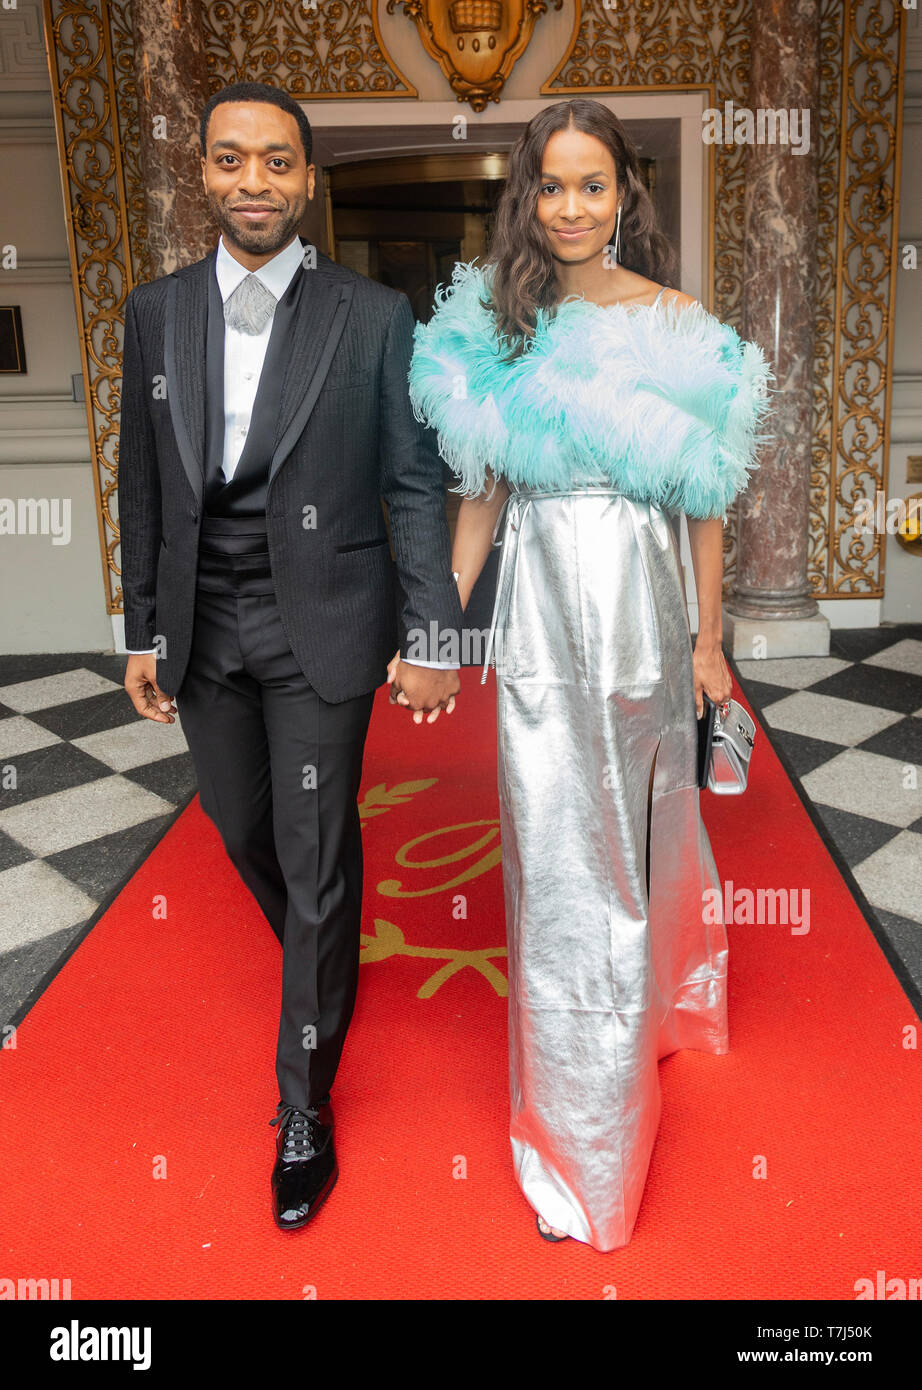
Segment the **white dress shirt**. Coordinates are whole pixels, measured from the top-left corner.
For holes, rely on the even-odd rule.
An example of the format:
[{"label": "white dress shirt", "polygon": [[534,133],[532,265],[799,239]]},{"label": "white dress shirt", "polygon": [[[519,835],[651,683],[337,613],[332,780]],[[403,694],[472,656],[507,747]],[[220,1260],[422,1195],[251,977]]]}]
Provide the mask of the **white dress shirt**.
[{"label": "white dress shirt", "polygon": [[[225,323],[224,346],[224,443],[222,468],[226,481],[231,481],[243,451],[274,319],[274,310],[260,334],[247,334]],[[284,249],[253,272],[278,301],[288,288],[303,260],[304,248],[297,235]],[[223,303],[234,292],[250,272],[227,249],[222,236],[219,240],[215,266],[216,276]],[[444,669],[459,669],[456,663],[416,660],[408,664]],[[150,654],[157,649],[127,650],[131,654]]]},{"label": "white dress shirt", "polygon": [[[224,380],[225,430],[224,437],[223,470],[226,481],[232,479],[244,447],[274,319],[274,311],[260,334],[247,334],[225,323]],[[278,301],[288,288],[303,259],[304,248],[296,236],[284,249],[253,272]],[[227,251],[222,237],[219,242],[215,270],[223,303],[234,292],[250,272]]]}]

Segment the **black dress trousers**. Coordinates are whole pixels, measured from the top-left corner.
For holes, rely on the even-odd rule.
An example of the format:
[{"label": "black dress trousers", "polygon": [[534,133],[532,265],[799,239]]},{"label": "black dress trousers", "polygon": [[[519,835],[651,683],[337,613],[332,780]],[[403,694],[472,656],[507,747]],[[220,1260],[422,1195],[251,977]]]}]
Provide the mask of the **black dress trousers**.
[{"label": "black dress trousers", "polygon": [[323,701],[300,671],[285,635],[275,599],[263,518],[205,518],[201,540],[191,658],[175,702],[197,774],[202,809],[216,824],[229,857],[283,945],[282,993],[276,1064],[280,1101],[302,1108],[322,1102],[332,1087],[355,1002],[359,962],[363,859],[357,799],[374,692],[334,704]]}]

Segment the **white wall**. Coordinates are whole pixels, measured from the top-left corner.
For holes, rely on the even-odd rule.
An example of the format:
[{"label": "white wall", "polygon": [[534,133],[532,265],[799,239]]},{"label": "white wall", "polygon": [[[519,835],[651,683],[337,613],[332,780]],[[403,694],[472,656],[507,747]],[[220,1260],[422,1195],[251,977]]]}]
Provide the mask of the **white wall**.
[{"label": "white wall", "polygon": [[[34,0],[19,0],[16,9],[0,9],[0,247],[16,246],[17,269],[0,270],[0,303],[21,307],[27,374],[0,376],[0,585],[5,599],[0,607],[0,653],[112,649],[112,628],[106,609],[86,410],[73,400],[71,376],[81,370],[79,342],[67,244],[64,206],[56,148],[50,87],[42,37],[41,8]],[[8,502],[19,512],[19,499],[57,499],[62,519],[69,501],[70,535],[66,544],[53,544],[50,534],[5,534]]]}]

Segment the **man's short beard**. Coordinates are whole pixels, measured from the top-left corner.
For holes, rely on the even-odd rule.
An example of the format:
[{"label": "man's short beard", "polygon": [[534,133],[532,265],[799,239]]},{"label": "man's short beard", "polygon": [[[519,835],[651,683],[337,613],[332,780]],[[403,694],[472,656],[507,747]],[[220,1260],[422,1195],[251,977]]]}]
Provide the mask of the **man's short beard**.
[{"label": "man's short beard", "polygon": [[280,251],[291,241],[303,217],[304,207],[290,207],[287,217],[283,214],[282,221],[272,226],[248,225],[233,217],[222,201],[209,193],[208,200],[211,211],[220,228],[226,242],[250,254],[262,255]]}]

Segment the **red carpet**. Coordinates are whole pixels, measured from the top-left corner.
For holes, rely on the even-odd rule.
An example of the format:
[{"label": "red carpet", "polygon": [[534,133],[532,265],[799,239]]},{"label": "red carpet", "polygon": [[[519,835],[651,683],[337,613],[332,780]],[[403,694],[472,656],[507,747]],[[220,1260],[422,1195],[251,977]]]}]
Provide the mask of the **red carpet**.
[{"label": "red carpet", "polygon": [[1,1276],[70,1279],[72,1298],[178,1298],[492,1298],[671,1298],[854,1298],[857,1279],[919,1277],[921,1174],[917,1154],[922,1081],[918,1051],[904,1048],[904,1031],[918,1022],[763,733],[745,798],[701,798],[721,875],[738,888],[810,890],[810,932],[794,935],[787,926],[730,923],[731,1052],[723,1058],[683,1051],[660,1063],[664,1117],[634,1237],[628,1248],[603,1255],[575,1242],[543,1243],[511,1173],[507,1122],[502,885],[496,825],[494,691],[470,671],[455,714],[418,729],[379,692],[366,763],[366,951],[357,1010],[334,1091],[341,1178],[324,1211],[301,1233],[277,1232],[270,1211],[280,947],[226,860],[215,830],[193,802],[54,980],[0,1058]]}]

